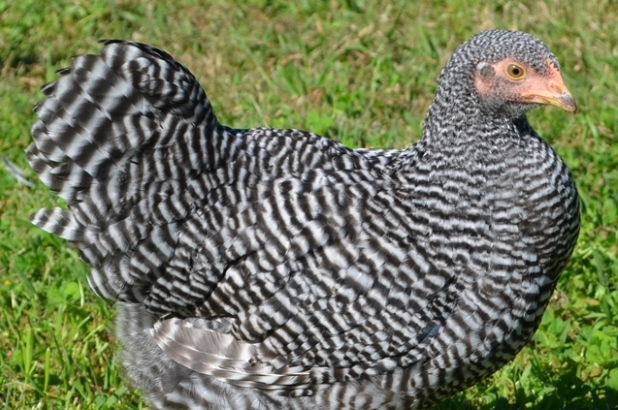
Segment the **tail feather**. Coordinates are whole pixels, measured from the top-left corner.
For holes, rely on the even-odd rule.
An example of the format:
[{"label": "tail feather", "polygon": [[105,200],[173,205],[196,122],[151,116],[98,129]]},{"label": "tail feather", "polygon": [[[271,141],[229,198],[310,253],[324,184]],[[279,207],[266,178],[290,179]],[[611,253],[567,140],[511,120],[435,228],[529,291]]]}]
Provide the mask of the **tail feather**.
[{"label": "tail feather", "polygon": [[92,240],[92,232],[87,229],[73,218],[73,216],[69,211],[58,208],[52,209],[42,209],[33,214],[32,219],[33,224],[64,239],[76,242],[76,241],[87,242]]},{"label": "tail feather", "polygon": [[107,40],[101,54],[76,56],[69,68],[58,71],[62,76],[56,81],[41,87],[47,98],[34,107],[38,118],[31,130],[34,142],[26,151],[32,167],[46,185],[66,200],[69,209],[40,210],[31,217],[34,224],[50,232],[74,242],[92,269],[89,280],[94,291],[102,297],[128,299],[139,297],[173,256],[178,237],[178,224],[195,209],[195,202],[205,195],[204,190],[191,190],[196,196],[188,199],[186,189],[192,179],[204,172],[220,167],[222,156],[227,155],[221,148],[229,149],[231,134],[218,123],[206,95],[190,72],[165,52],[142,44]]}]

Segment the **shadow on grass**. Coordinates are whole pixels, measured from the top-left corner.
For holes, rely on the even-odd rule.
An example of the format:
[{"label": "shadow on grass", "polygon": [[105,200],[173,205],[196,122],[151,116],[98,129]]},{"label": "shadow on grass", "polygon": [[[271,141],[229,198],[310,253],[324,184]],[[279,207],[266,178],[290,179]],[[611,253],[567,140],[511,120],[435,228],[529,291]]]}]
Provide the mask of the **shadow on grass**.
[{"label": "shadow on grass", "polygon": [[497,395],[494,400],[486,404],[475,404],[473,400],[466,399],[463,393],[444,401],[433,407],[433,410],[522,410],[526,409],[545,410],[613,410],[618,409],[618,391],[609,387],[585,382],[577,376],[575,369],[558,375],[555,389],[543,393],[542,398],[530,393],[526,394],[523,388],[518,388],[515,394],[515,400],[511,402],[503,396]]}]

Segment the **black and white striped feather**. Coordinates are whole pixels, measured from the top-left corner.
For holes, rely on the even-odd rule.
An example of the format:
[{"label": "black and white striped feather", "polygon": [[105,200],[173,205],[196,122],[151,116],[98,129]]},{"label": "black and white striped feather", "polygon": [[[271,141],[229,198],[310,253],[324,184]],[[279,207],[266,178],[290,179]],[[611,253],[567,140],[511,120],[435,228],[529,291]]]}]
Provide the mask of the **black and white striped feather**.
[{"label": "black and white striped feather", "polygon": [[118,301],[117,333],[123,346],[121,357],[129,378],[157,408],[226,409],[381,409],[421,407],[486,377],[509,361],[534,334],[558,277],[571,255],[579,229],[579,204],[571,174],[555,152],[539,138],[524,117],[490,115],[478,104],[467,69],[481,59],[496,61],[514,52],[533,66],[538,55],[556,60],[540,41],[524,33],[493,31],[482,33],[460,47],[443,72],[420,142],[406,150],[354,150],[305,131],[268,129],[236,130],[219,125],[206,96],[192,74],[165,52],[142,44],[107,40],[101,55],[79,55],[57,81],[42,88],[47,97],[35,109],[38,119],[32,128],[34,142],[28,149],[29,161],[43,182],[67,201],[68,209],[42,209],[33,215],[33,223],[73,243],[91,268],[89,284],[100,297]]}]

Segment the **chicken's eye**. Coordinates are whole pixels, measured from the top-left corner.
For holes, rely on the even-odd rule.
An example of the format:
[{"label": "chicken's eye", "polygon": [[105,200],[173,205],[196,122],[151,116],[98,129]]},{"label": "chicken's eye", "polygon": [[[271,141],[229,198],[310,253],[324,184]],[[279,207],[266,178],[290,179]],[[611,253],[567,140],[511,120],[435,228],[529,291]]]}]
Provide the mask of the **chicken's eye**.
[{"label": "chicken's eye", "polygon": [[514,80],[519,80],[525,77],[525,69],[521,66],[517,64],[509,64],[506,69],[506,73],[508,77]]}]

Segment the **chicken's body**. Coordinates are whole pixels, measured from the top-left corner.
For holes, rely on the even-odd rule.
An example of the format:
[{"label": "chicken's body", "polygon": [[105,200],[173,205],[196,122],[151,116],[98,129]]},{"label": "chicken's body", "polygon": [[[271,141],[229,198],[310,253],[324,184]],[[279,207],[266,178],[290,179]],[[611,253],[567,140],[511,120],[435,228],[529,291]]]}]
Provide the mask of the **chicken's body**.
[{"label": "chicken's body", "polygon": [[[118,302],[117,333],[123,346],[122,361],[131,379],[154,405],[161,408],[222,409],[380,409],[420,407],[484,378],[508,362],[534,334],[556,282],[573,249],[579,227],[579,203],[571,175],[556,153],[535,134],[523,115],[508,115],[474,95],[444,86],[467,51],[464,44],[444,70],[435,101],[427,117],[422,139],[408,150],[354,150],[304,131],[263,129],[235,130],[219,125],[200,86],[188,71],[160,50],[132,43],[108,42],[101,56],[79,56],[65,76],[43,90],[50,96],[37,109],[40,119],[33,127],[34,144],[29,150],[30,161],[45,183],[67,200],[70,210],[38,211],[33,223],[74,242],[92,269],[88,282],[98,295]],[[492,36],[528,35],[495,31],[474,37],[480,44]]]}]

